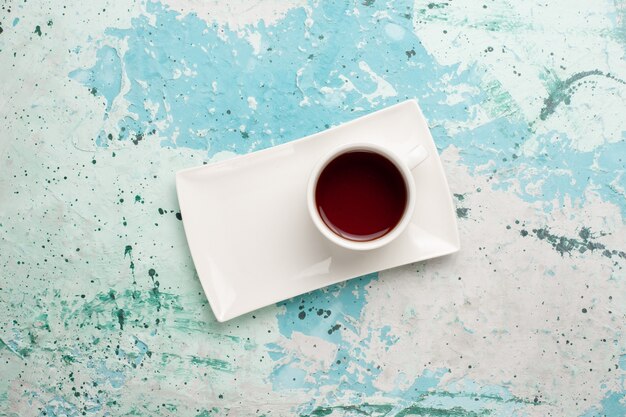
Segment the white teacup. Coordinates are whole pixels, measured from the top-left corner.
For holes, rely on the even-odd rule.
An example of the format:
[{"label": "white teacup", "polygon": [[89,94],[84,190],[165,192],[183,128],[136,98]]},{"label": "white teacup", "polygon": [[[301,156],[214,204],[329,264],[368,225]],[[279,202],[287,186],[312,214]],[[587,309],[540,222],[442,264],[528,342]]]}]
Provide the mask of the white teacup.
[{"label": "white teacup", "polygon": [[[370,250],[379,248],[391,242],[403,233],[410,221],[415,209],[415,184],[411,171],[427,158],[428,154],[425,148],[420,144],[404,155],[399,155],[382,146],[366,143],[357,143],[341,146],[336,148],[321,159],[311,173],[308,185],[307,196],[308,209],[313,222],[321,233],[332,242],[344,248],[356,250]],[[372,152],[382,156],[395,165],[403,178],[406,189],[406,204],[401,218],[392,229],[383,235],[372,240],[352,240],[335,233],[326,223],[320,214],[316,200],[316,191],[319,177],[330,162],[342,154],[356,151]]]}]

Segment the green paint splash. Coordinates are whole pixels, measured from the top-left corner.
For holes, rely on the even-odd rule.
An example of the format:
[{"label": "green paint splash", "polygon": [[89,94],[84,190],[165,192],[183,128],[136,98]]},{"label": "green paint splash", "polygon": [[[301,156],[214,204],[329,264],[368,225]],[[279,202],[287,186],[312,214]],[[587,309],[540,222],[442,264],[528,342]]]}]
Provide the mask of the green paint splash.
[{"label": "green paint splash", "polygon": [[580,84],[578,82],[586,77],[595,76],[601,76],[615,81],[621,84],[626,84],[626,82],[616,77],[611,74],[605,73],[599,70],[594,70],[590,71],[580,72],[575,74],[563,81],[548,71],[550,79],[548,89],[549,93],[547,98],[544,101],[544,105],[540,112],[539,116],[541,120],[546,120],[548,116],[554,113],[557,107],[562,103],[569,105],[571,102],[572,95]]},{"label": "green paint splash", "polygon": [[457,217],[463,219],[468,218],[468,214],[470,210],[469,208],[457,208],[456,211]]}]

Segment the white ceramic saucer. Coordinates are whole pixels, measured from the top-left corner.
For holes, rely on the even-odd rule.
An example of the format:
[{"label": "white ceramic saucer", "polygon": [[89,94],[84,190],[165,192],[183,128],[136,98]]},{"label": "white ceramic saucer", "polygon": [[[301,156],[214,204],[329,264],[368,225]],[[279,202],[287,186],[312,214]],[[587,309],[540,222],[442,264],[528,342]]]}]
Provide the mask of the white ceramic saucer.
[{"label": "white ceramic saucer", "polygon": [[[440,159],[425,120],[416,102],[412,99],[317,134],[268,149],[213,164],[181,171],[176,174],[177,192],[187,239],[200,280],[217,320],[225,321],[267,305],[361,275],[456,252],[460,246],[453,204]],[[307,185],[310,174],[319,159],[335,147],[355,142],[380,144],[401,155],[421,143],[431,155],[412,172],[415,180],[417,202],[413,218],[403,234],[384,247],[370,251],[352,251],[331,243],[315,227],[307,210]]]}]

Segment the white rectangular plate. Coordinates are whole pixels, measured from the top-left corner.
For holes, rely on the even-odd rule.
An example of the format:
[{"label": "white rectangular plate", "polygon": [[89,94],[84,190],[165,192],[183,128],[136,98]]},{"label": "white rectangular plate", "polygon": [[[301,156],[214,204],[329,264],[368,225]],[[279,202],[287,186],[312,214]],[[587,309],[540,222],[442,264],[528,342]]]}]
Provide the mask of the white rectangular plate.
[{"label": "white rectangular plate", "polygon": [[[404,102],[308,137],[268,149],[205,166],[183,170],[176,174],[177,191],[185,230],[190,249],[200,280],[217,320],[225,321],[267,305],[361,275],[456,252],[460,245],[453,203],[438,153],[425,120],[416,102],[412,100]],[[401,155],[421,143],[429,151],[429,158],[413,171],[416,188],[416,208],[410,225],[397,239],[379,250],[355,252],[336,246],[323,237],[313,224],[307,211],[307,184],[310,173],[317,161],[335,147],[354,142],[368,142],[384,145]]]}]

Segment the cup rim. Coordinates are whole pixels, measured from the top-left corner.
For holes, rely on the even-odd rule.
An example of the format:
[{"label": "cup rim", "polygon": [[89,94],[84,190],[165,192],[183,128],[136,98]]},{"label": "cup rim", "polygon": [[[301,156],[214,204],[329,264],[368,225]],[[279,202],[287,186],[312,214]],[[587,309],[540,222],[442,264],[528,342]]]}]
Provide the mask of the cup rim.
[{"label": "cup rim", "polygon": [[[317,228],[327,239],[341,247],[354,250],[370,250],[382,247],[396,239],[406,228],[410,222],[415,208],[415,186],[411,171],[404,160],[388,148],[375,144],[363,142],[343,145],[335,148],[323,156],[317,163],[311,173],[307,189],[307,200],[310,217]],[[317,208],[315,197],[315,192],[318,180],[322,172],[331,161],[343,154],[355,150],[363,150],[377,153],[385,157],[396,166],[402,175],[407,191],[407,203],[401,219],[391,231],[380,237],[369,241],[358,241],[350,240],[339,235],[329,228],[323,220]]]}]

